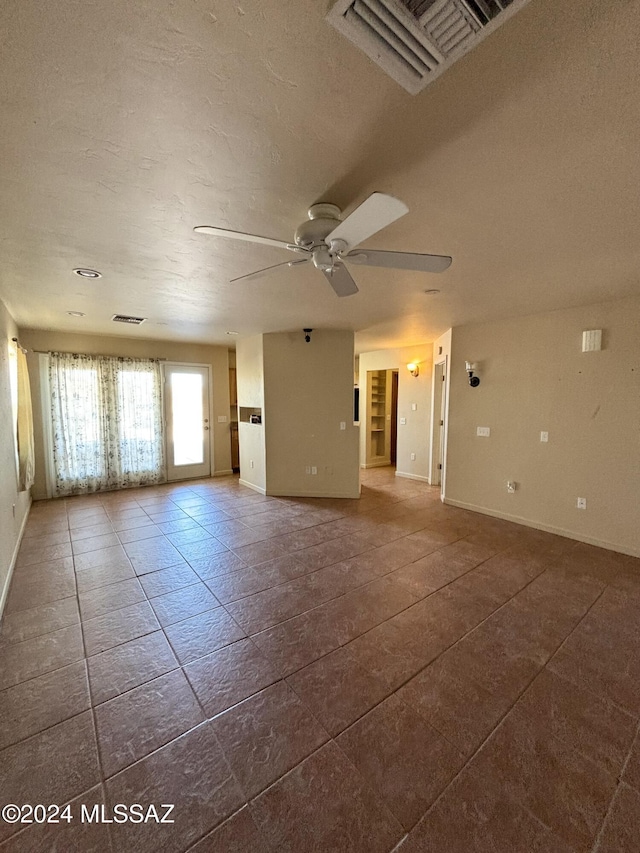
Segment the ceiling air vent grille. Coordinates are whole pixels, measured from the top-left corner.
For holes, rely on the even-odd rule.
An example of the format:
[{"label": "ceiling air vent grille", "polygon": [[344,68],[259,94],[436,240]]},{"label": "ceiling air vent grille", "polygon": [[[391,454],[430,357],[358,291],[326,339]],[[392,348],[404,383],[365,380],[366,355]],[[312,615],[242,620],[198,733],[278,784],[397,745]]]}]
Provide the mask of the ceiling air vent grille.
[{"label": "ceiling air vent grille", "polygon": [[119,314],[115,314],[112,318],[113,322],[127,323],[125,324],[139,325],[144,322],[146,318],[143,318]]},{"label": "ceiling air vent grille", "polygon": [[530,0],[338,0],[327,16],[328,22],[356,45],[411,94],[416,94],[526,4]]}]

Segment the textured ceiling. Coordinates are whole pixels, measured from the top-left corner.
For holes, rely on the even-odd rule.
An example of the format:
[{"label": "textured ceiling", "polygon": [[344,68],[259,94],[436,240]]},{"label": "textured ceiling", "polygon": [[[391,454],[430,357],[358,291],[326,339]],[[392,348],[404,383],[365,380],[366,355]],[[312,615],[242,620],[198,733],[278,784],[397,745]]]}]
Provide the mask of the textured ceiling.
[{"label": "textured ceiling", "polygon": [[[306,327],[353,327],[360,351],[430,340],[452,325],[598,301],[638,291],[639,242],[640,2],[620,0],[535,0],[419,96],[410,97],[322,20],[331,3],[319,0],[82,0],[4,0],[0,14],[1,125],[0,130],[0,294],[20,326],[230,344],[229,328],[245,335]],[[349,210],[375,190],[394,194],[409,205],[411,213],[366,243],[371,248],[452,254],[454,265],[440,276],[353,268],[361,293],[338,300],[319,273],[306,267],[231,286],[228,279],[288,259],[286,251],[192,234],[193,225],[210,224],[289,240],[312,202],[332,201]],[[116,311],[150,318],[136,330],[110,322]],[[93,283],[71,273],[79,265],[99,269],[104,277]],[[85,318],[69,318],[68,310],[84,311]],[[429,297],[422,291],[436,286],[442,293]]]}]

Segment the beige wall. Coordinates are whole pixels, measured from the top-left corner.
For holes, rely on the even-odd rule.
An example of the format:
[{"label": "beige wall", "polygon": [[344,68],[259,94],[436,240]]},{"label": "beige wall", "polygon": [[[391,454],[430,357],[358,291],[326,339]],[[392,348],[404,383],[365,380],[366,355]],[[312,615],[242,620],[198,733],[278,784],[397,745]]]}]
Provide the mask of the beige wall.
[{"label": "beige wall", "polygon": [[[265,334],[263,338],[265,391],[265,427],[268,494],[357,498],[359,494],[358,429],[353,424],[353,388],[354,334],[348,331],[318,329],[313,331],[310,344],[305,342],[302,332]],[[306,466],[317,468],[317,475],[306,474]],[[340,422],[345,422],[345,430],[340,429]]]},{"label": "beige wall", "polygon": [[[432,345],[420,345],[418,346],[361,353],[359,359],[360,417],[360,464],[364,467],[366,460],[367,389],[367,370],[398,369],[398,414],[396,475],[429,481],[429,469],[432,374]],[[419,363],[419,377],[413,377],[406,368],[407,363]],[[406,418],[406,424],[399,423],[401,418]],[[412,452],[417,457],[411,461]],[[416,404],[416,409],[412,410],[412,404]]]},{"label": "beige wall", "polygon": [[34,408],[34,427],[36,450],[36,478],[33,489],[33,496],[37,499],[46,497],[43,433],[40,394],[39,358],[35,350],[73,352],[146,358],[163,358],[171,361],[204,364],[210,365],[212,369],[213,418],[212,429],[212,474],[230,473],[231,467],[229,423],[217,423],[218,414],[229,417],[228,353],[227,348],[184,343],[153,341],[140,339],[72,334],[23,329],[20,334],[21,341],[29,351],[28,358]]},{"label": "beige wall", "polygon": [[240,481],[264,493],[266,492],[265,426],[264,397],[263,335],[237,340],[236,357],[238,408],[245,407],[262,409],[263,424],[252,424],[239,421]]},{"label": "beige wall", "polygon": [[0,346],[0,617],[6,598],[10,578],[18,548],[23,525],[26,519],[30,503],[30,496],[28,492],[18,493],[17,486],[16,456],[9,373],[9,348],[12,338],[18,334],[15,323],[2,302],[0,302],[0,334],[2,338]]},{"label": "beige wall", "polygon": [[[453,329],[447,470],[447,502],[504,517],[623,552],[640,556],[640,299],[632,299],[543,314],[509,321]],[[603,351],[581,353],[582,330],[602,328]],[[469,388],[464,367],[465,360],[478,362],[479,388]],[[491,428],[490,438],[476,437],[477,425]],[[507,494],[506,480],[518,481],[516,494]],[[587,498],[587,510],[576,509],[577,497]],[[549,443],[540,442],[540,431],[549,431]]]}]

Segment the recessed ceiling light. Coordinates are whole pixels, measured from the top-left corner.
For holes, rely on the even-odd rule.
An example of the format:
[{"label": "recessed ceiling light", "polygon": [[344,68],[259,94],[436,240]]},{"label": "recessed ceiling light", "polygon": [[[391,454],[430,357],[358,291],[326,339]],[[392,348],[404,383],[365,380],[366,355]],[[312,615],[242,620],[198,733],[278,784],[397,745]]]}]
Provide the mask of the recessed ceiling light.
[{"label": "recessed ceiling light", "polygon": [[427,295],[435,295],[441,292],[440,291],[439,289],[427,289],[423,292]]},{"label": "recessed ceiling light", "polygon": [[97,271],[91,269],[85,268],[77,268],[72,271],[79,276],[89,278],[96,279],[101,277],[101,273]]},{"label": "recessed ceiling light", "polygon": [[237,335],[240,333],[237,331],[227,331],[225,334],[235,336],[233,335]]},{"label": "recessed ceiling light", "polygon": [[75,317],[84,317],[85,313],[77,311],[69,311],[66,313],[70,316]]}]

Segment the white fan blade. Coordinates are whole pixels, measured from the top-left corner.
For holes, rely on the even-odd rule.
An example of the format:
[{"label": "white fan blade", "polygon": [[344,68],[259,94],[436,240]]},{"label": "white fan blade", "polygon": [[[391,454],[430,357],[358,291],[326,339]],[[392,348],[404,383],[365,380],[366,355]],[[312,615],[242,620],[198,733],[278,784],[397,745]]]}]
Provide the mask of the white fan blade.
[{"label": "white fan blade", "polygon": [[408,212],[408,207],[402,202],[389,195],[375,192],[371,195],[329,234],[325,240],[328,245],[334,240],[343,240],[347,245],[347,250],[353,248],[377,232],[403,216]]},{"label": "white fan blade", "polygon": [[358,250],[353,253],[342,256],[342,259],[351,263],[387,268],[419,271],[437,273],[445,271],[452,264],[452,258],[448,256],[401,252],[383,251]]},{"label": "white fan blade", "polygon": [[230,283],[234,283],[240,281],[250,280],[261,277],[276,269],[284,267],[292,267],[308,263],[311,258],[305,258],[298,260],[290,261],[273,265],[251,273],[230,280]]},{"label": "white fan blade", "polygon": [[193,230],[198,233],[202,233],[220,237],[257,243],[286,249],[295,250],[289,243],[271,238],[209,226],[196,226]]},{"label": "white fan blade", "polygon": [[337,295],[341,297],[352,295],[358,292],[358,288],[355,282],[349,272],[343,264],[336,263],[331,271],[327,271],[323,272],[327,280]]}]

